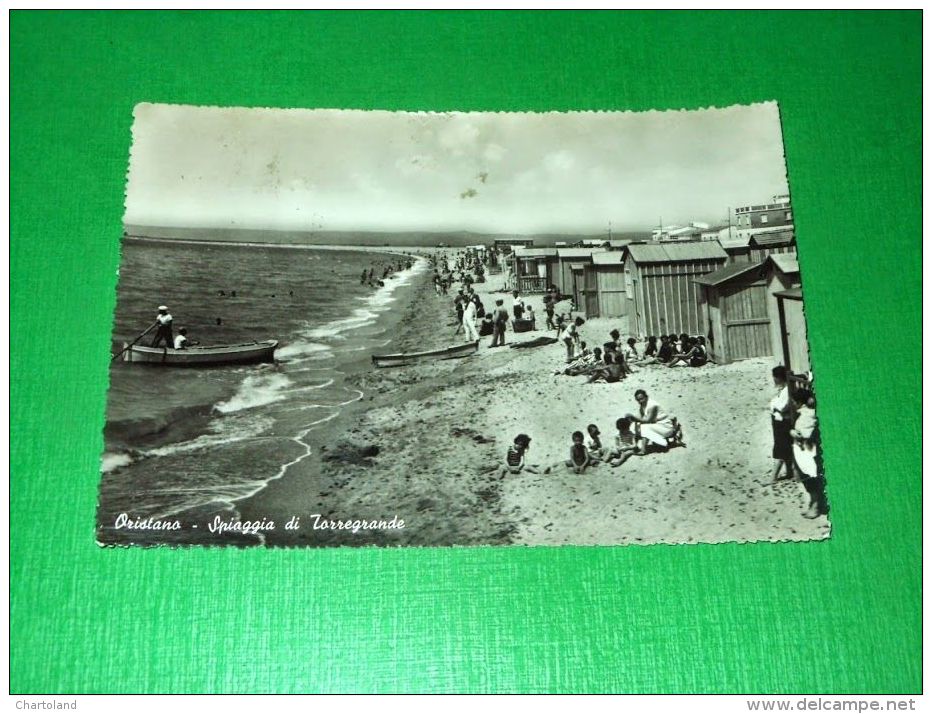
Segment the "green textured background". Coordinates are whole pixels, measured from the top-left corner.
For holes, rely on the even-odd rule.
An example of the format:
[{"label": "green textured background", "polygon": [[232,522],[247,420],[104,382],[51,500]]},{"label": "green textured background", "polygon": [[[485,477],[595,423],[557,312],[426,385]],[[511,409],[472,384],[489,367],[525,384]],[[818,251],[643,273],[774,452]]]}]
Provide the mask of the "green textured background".
[{"label": "green textured background", "polygon": [[[313,13],[19,13],[11,15],[11,557],[11,685],[13,692],[392,691],[839,692],[917,692],[920,688],[920,493],[921,13],[618,13]],[[94,544],[94,520],[131,110],[140,101],[221,105],[456,110],[652,109],[727,105],[779,99],[804,276],[814,369],[817,375],[835,534],[828,543],[668,547],[369,550],[102,549]]]}]

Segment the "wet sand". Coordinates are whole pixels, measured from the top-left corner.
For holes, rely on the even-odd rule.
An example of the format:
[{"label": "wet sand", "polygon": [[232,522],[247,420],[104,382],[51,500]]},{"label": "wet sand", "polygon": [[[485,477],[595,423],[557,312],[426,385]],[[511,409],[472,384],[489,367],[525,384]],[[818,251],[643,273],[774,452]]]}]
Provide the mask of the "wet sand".
[{"label": "wet sand", "polygon": [[[327,444],[253,497],[236,504],[243,519],[301,515],[301,530],[268,532],[266,542],[271,545],[594,545],[819,539],[829,536],[828,518],[805,519],[808,497],[802,485],[792,481],[770,486],[771,434],[767,406],[773,390],[769,377],[772,359],[757,359],[699,368],[647,366],[617,384],[585,384],[585,378],[552,374],[564,365],[565,349],[560,343],[532,349],[488,348],[491,337],[483,337],[477,356],[402,368],[374,369],[361,362],[348,379],[366,395],[326,426]],[[632,394],[640,387],[682,423],[687,447],[631,458],[617,469],[603,464],[579,476],[563,466],[574,431],[596,423],[607,446],[613,442],[615,419],[638,408]],[[463,341],[462,334],[454,338],[453,287],[449,296],[437,297],[427,273],[408,290],[388,352],[434,349]],[[405,529],[350,532],[311,529],[311,514],[337,520],[404,518]],[[542,473],[499,476],[503,457],[515,435],[522,432],[533,437],[527,461],[541,466]],[[613,327],[627,335],[625,319],[591,319],[579,331],[590,346],[602,345]],[[474,285],[488,310],[500,296],[510,309],[511,297],[500,292],[502,277],[494,274],[487,283]],[[536,313],[538,328],[546,321],[541,296],[524,296]],[[510,344],[553,333],[539,331],[505,335]],[[568,300],[557,307],[568,312]]]}]

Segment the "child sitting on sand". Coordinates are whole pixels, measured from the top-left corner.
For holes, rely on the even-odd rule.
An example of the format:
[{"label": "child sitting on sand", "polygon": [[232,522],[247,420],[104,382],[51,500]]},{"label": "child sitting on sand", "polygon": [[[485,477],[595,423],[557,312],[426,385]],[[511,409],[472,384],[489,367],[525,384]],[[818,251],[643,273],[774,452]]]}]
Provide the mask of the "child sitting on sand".
[{"label": "child sitting on sand", "polygon": [[584,443],[584,438],[583,433],[579,431],[575,431],[572,435],[573,444],[570,449],[569,459],[565,462],[567,467],[572,469],[577,474],[583,474],[591,462],[591,457]]},{"label": "child sitting on sand", "polygon": [[506,454],[504,467],[501,471],[502,479],[507,473],[518,474],[525,470],[534,474],[538,473],[537,467],[525,463],[525,456],[532,438],[525,434],[520,434],[515,437],[513,445],[510,446]]},{"label": "child sitting on sand", "polygon": [[621,358],[617,353],[608,352],[604,354],[605,366],[594,369],[591,372],[587,383],[592,383],[600,379],[604,379],[607,383],[619,382],[624,376],[623,364]]},{"label": "child sitting on sand", "polygon": [[563,374],[573,376],[589,374],[591,370],[601,367],[602,354],[600,349],[596,348],[593,352],[577,359],[562,369],[555,370],[554,374]]},{"label": "child sitting on sand", "polygon": [[603,460],[606,454],[606,450],[603,446],[600,439],[600,432],[598,428],[595,424],[588,424],[587,429],[590,439],[588,446],[588,450],[591,462],[599,462]]},{"label": "child sitting on sand", "polygon": [[631,431],[632,420],[623,417],[616,420],[616,426],[618,433],[615,439],[615,448],[609,455],[609,459],[611,467],[617,467],[621,465],[631,456],[637,452],[637,435]]}]

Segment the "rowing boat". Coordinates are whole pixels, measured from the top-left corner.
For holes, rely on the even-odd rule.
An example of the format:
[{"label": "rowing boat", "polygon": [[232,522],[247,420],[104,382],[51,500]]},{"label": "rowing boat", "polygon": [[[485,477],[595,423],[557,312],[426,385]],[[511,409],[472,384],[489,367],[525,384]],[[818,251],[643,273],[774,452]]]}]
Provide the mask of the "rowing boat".
[{"label": "rowing boat", "polygon": [[274,361],[274,351],[279,343],[274,340],[231,345],[195,346],[180,350],[168,348],[124,344],[123,360],[129,362],[155,364],[174,366],[203,366],[227,364],[244,364]]},{"label": "rowing boat", "polygon": [[386,355],[372,355],[372,362],[377,367],[384,367],[403,366],[425,362],[466,357],[474,354],[478,351],[479,340],[473,342],[452,346],[442,349],[412,353],[402,353]]}]

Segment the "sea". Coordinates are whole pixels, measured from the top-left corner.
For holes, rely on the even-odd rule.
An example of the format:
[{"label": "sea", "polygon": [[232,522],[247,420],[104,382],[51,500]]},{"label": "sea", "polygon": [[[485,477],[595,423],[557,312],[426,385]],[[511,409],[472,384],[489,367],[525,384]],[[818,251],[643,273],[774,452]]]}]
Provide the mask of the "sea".
[{"label": "sea", "polygon": [[[277,339],[276,364],[182,368],[117,361],[111,363],[98,520],[98,541],[122,542],[127,532],[112,527],[123,512],[133,519],[205,519],[214,513],[235,514],[235,501],[253,495],[313,453],[314,433],[364,394],[344,382],[348,369],[390,342],[391,312],[398,309],[400,292],[427,269],[427,260],[402,252],[306,246],[125,238],[122,249],[112,347],[113,355],[153,323],[160,303],[172,314],[175,334],[184,326],[189,339],[208,346]],[[379,280],[387,267],[395,268],[380,287],[361,283],[361,273],[372,269]],[[146,540],[145,534],[135,533],[134,542]],[[138,343],[150,344],[154,331]]]}]

